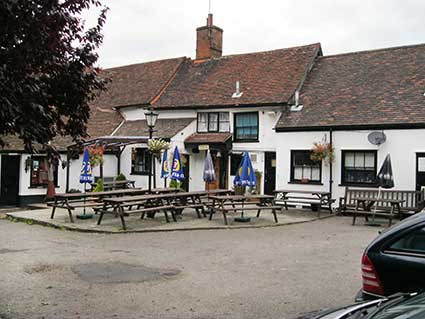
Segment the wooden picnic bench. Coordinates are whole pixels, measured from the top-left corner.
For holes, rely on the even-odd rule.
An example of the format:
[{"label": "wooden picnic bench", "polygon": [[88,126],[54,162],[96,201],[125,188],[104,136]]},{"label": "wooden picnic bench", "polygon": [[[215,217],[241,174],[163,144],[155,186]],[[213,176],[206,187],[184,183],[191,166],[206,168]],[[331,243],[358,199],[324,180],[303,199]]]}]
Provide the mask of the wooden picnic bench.
[{"label": "wooden picnic bench", "polygon": [[98,192],[74,193],[68,193],[56,194],[53,202],[48,202],[47,205],[52,208],[51,219],[53,219],[57,208],[62,208],[68,210],[69,217],[71,222],[75,222],[71,212],[77,208],[88,208],[97,209],[103,207],[102,199],[110,197],[115,197],[129,195],[137,195],[146,193],[146,189],[136,188],[127,189]]},{"label": "wooden picnic bench", "polygon": [[[278,224],[278,220],[276,212],[277,210],[281,211],[282,206],[274,205],[274,196],[268,195],[251,195],[247,196],[239,195],[214,195],[209,197],[213,201],[212,208],[209,213],[209,220],[212,220],[212,217],[215,212],[220,212],[223,214],[224,224],[228,226],[227,214],[230,212],[250,211],[254,210],[258,212],[256,216],[258,219],[262,210],[266,209],[271,211],[274,217],[274,221]],[[247,207],[246,203],[250,201],[256,206]]]},{"label": "wooden picnic bench", "polygon": [[[395,190],[381,189],[380,194],[378,189],[358,188],[346,187],[344,197],[339,198],[339,204],[338,211],[343,214],[351,214],[355,211],[357,203],[355,199],[356,197],[377,198],[379,192],[379,198],[386,200],[388,199],[393,200],[403,200],[400,204],[401,218],[408,216],[420,211],[424,208],[425,202],[424,198],[425,198],[423,189],[419,191],[411,190]],[[389,209],[391,206],[391,202],[381,201],[378,204],[377,209]]]},{"label": "wooden picnic bench", "polygon": [[[376,216],[385,217],[389,219],[389,226],[393,225],[392,224],[392,220],[395,215],[395,210],[401,220],[401,211],[400,206],[405,200],[393,199],[388,199],[365,197],[353,197],[352,199],[356,202],[356,206],[353,212],[353,220],[352,225],[355,225],[356,217],[359,216],[364,216],[367,222],[369,216]],[[391,206],[379,206],[378,210],[378,205],[374,207],[377,203],[385,203]]]},{"label": "wooden picnic bench", "polygon": [[288,204],[298,205],[296,204],[305,205],[310,205],[312,210],[317,209],[318,217],[320,217],[320,210],[324,207],[329,210],[332,215],[333,212],[332,205],[336,200],[331,198],[331,193],[327,191],[307,190],[274,190],[275,198],[276,203],[282,202],[286,210],[288,210]]},{"label": "wooden picnic bench", "polygon": [[205,206],[201,199],[201,197],[209,194],[205,191],[197,191],[193,192],[172,192],[156,194],[150,194],[135,196],[128,196],[117,198],[107,198],[103,200],[104,207],[98,211],[100,214],[98,221],[99,226],[105,213],[106,214],[111,213],[120,217],[123,229],[127,229],[124,218],[127,214],[141,213],[142,220],[146,215],[153,218],[158,211],[163,211],[166,219],[168,223],[167,211],[171,212],[174,221],[176,221],[175,214],[181,214],[184,209],[189,208],[195,209],[198,218],[206,217]]},{"label": "wooden picnic bench", "polygon": [[[146,195],[142,195],[129,197],[113,198],[107,198],[103,200],[104,204],[103,208],[99,210],[99,217],[96,225],[100,225],[104,215],[110,213],[119,216],[122,224],[122,228],[125,230],[127,229],[124,217],[132,214],[141,213],[141,219],[144,219],[146,213],[154,213],[163,211],[165,219],[168,224],[169,220],[168,213],[170,211],[173,221],[177,221],[175,214],[175,206],[171,204],[170,197],[166,196],[168,194],[148,194]],[[137,207],[134,210],[133,207]]]}]

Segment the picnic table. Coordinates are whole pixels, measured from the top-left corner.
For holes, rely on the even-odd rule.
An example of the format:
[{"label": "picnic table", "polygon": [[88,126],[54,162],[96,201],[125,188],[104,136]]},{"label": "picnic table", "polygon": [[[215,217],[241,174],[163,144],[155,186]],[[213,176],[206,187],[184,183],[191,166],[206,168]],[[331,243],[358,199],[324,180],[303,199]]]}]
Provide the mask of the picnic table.
[{"label": "picnic table", "polygon": [[157,194],[149,194],[134,196],[127,196],[116,198],[105,198],[103,201],[105,206],[99,211],[100,215],[98,221],[99,226],[105,213],[111,213],[119,216],[124,230],[126,226],[124,217],[129,214],[140,213],[142,220],[147,213],[149,217],[154,217],[156,212],[164,212],[164,216],[167,222],[169,222],[168,215],[169,211],[176,222],[176,215],[181,213],[186,208],[191,208],[195,209],[198,218],[206,217],[205,209],[205,205],[202,198],[211,194],[231,192],[227,190],[216,190],[212,191],[177,192],[172,192]]},{"label": "picnic table", "polygon": [[[75,222],[72,215],[72,210],[79,208],[87,208],[89,207],[95,210],[105,207],[102,201],[104,198],[119,197],[141,195],[148,193],[148,190],[140,188],[129,188],[127,189],[123,189],[98,192],[74,193],[64,193],[56,194],[53,202],[50,202],[46,205],[52,207],[51,218],[53,220],[56,209],[59,208],[67,209],[71,223]],[[151,190],[152,193],[158,194],[171,193],[179,191],[174,188],[156,188]]]},{"label": "picnic table", "polygon": [[[283,206],[278,206],[274,205],[274,196],[270,195],[251,195],[247,196],[241,195],[214,195],[209,197],[212,201],[212,208],[209,215],[209,220],[212,220],[212,216],[217,210],[223,214],[224,224],[228,226],[227,213],[230,212],[257,210],[257,218],[261,217],[260,216],[260,212],[265,209],[271,210],[274,217],[276,224],[278,221],[276,213],[276,210],[281,210]],[[251,202],[255,203],[255,207],[249,207],[245,206],[247,202]]]},{"label": "picnic table", "polygon": [[323,206],[327,207],[332,215],[332,205],[336,200],[331,198],[331,193],[327,191],[309,190],[275,190],[274,192],[276,197],[274,201],[279,201],[283,202],[286,210],[288,210],[288,203],[299,204],[310,204],[313,211],[316,207],[318,212],[318,217],[320,217],[320,211]]},{"label": "picnic table", "polygon": [[[352,198],[356,203],[355,209],[353,212],[353,220],[352,225],[355,225],[356,217],[359,215],[364,215],[367,222],[369,216],[379,216],[388,217],[389,221],[389,226],[391,226],[393,217],[396,210],[400,220],[402,216],[401,208],[401,204],[406,200],[394,199],[383,198],[369,197],[354,197]],[[388,204],[387,206],[378,206],[373,211],[371,210],[374,205],[379,203]]]}]

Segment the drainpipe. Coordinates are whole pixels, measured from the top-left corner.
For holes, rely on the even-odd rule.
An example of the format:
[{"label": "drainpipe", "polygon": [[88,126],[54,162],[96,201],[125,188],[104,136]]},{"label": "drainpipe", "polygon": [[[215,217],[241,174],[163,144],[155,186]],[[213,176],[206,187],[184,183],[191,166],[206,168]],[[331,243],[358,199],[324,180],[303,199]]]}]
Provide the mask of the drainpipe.
[{"label": "drainpipe", "polygon": [[66,170],[66,193],[69,192],[69,186],[70,180],[69,180],[71,160],[71,156],[70,152],[71,152],[69,148],[67,148],[66,163],[67,161]]},{"label": "drainpipe", "polygon": [[[331,199],[332,198],[332,194],[333,178],[333,168],[332,161],[330,161],[329,165],[330,169],[329,184],[329,191],[331,195]],[[329,131],[330,137],[330,144],[331,150],[333,147],[333,132],[331,127]]]}]

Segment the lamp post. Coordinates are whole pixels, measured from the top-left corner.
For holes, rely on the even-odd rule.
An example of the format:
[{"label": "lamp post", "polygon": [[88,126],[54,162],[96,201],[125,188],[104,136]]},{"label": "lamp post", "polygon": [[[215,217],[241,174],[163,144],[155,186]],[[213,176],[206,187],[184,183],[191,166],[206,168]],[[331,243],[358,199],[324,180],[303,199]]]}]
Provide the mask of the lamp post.
[{"label": "lamp post", "polygon": [[[149,140],[151,140],[153,135],[155,125],[158,118],[158,113],[154,112],[152,108],[149,108],[145,113],[146,122],[149,129]],[[149,170],[148,171],[149,175],[148,184],[148,189],[150,193],[152,189],[152,166],[154,169],[154,175],[155,173],[155,163],[153,163],[153,156],[150,152],[149,166]]]}]

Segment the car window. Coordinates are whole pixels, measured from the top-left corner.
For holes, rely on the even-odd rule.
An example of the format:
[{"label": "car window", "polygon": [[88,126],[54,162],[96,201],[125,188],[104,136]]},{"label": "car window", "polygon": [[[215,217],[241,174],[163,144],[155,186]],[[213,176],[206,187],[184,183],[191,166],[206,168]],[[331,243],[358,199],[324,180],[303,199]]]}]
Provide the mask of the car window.
[{"label": "car window", "polygon": [[408,252],[425,253],[425,228],[418,228],[402,237],[392,244],[390,245],[389,250],[404,251]]}]

